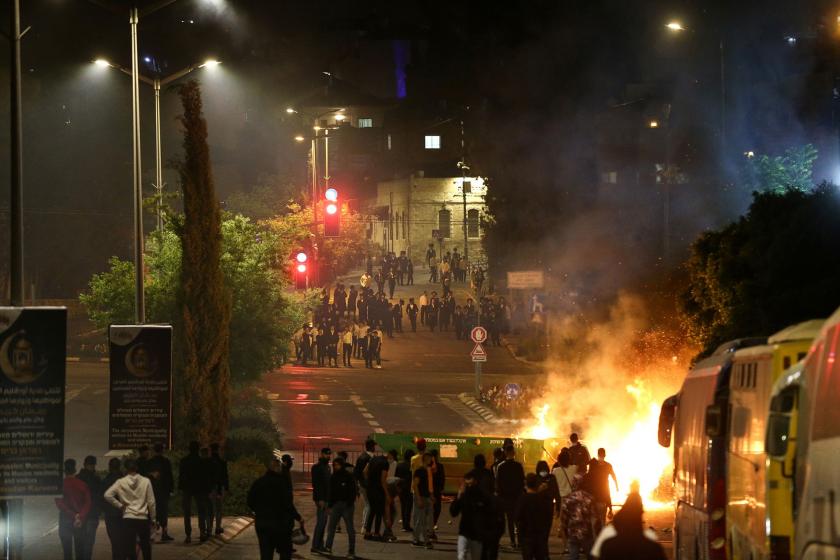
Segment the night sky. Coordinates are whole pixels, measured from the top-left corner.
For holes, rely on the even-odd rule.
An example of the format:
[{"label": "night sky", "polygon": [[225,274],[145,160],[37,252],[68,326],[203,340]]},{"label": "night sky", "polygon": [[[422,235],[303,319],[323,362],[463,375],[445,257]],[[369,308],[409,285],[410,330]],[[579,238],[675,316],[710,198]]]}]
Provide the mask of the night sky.
[{"label": "night sky", "polygon": [[[305,152],[290,139],[301,127],[284,113],[285,106],[324,83],[325,71],[383,99],[406,104],[436,104],[452,114],[469,105],[470,144],[478,172],[491,177],[491,194],[510,203],[509,233],[514,240],[562,238],[566,222],[602,209],[593,189],[596,144],[625,104],[644,100],[645,106],[671,105],[677,159],[697,177],[707,177],[685,195],[684,205],[703,211],[683,216],[689,233],[734,217],[748,204],[749,193],[734,192],[739,158],[746,149],[769,153],[808,141],[822,149],[816,174],[831,179],[838,164],[831,89],[840,61],[840,37],[836,33],[836,7],[829,2],[752,1],[534,2],[511,3],[181,0],[140,21],[140,49],[143,73],[162,76],[214,56],[224,62],[217,73],[195,72],[203,87],[217,189],[221,197],[251,188],[266,174],[305,179]],[[40,297],[74,297],[92,273],[104,269],[111,254],[126,258],[131,254],[131,99],[129,77],[90,65],[98,56],[129,67],[128,19],[83,0],[22,0],[23,26],[33,26],[23,41],[27,276],[35,281]],[[5,240],[8,223],[8,88],[1,88],[0,101],[0,236]],[[163,96],[163,137],[165,160],[179,156],[178,98],[171,90]],[[141,84],[145,185],[151,184],[154,165],[152,89]],[[724,155],[719,154],[719,41],[726,46],[728,146]],[[8,43],[0,42],[1,83],[8,84]],[[689,30],[675,37],[663,25],[676,18]],[[535,200],[544,215],[516,215]],[[178,187],[173,169],[165,172],[169,189]],[[7,266],[5,242],[0,252],[0,267]],[[511,193],[528,192],[528,200],[517,200]],[[501,158],[509,164],[502,170],[492,164]],[[0,29],[9,29],[6,7]]]}]

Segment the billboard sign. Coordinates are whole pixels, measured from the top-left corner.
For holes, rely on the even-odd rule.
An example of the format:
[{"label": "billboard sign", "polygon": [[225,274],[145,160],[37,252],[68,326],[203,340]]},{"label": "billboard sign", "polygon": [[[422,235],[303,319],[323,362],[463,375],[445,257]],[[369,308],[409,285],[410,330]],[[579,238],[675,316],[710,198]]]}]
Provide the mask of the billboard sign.
[{"label": "billboard sign", "polygon": [[541,270],[532,270],[528,271],[512,271],[507,273],[507,287],[510,289],[543,289],[545,284],[544,277],[544,272]]}]

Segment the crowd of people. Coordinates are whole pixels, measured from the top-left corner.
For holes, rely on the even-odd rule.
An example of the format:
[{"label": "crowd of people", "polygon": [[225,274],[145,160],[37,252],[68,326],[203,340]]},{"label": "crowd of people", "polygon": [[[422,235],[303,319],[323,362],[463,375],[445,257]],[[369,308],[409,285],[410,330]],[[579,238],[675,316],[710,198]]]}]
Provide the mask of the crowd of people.
[{"label": "crowd of people", "polygon": [[[541,459],[536,463],[534,472],[527,473],[522,463],[517,460],[514,440],[506,439],[502,448],[495,449],[491,466],[484,455],[475,455],[473,469],[465,474],[456,497],[449,505],[450,516],[458,519],[457,556],[458,560],[496,560],[502,539],[507,532],[511,549],[518,551],[524,560],[547,560],[549,556],[549,538],[554,525],[570,560],[597,558],[605,560],[663,560],[665,556],[655,534],[642,526],[643,504],[637,490],[631,493],[619,512],[613,516],[610,481],[618,491],[618,482],[612,465],[606,461],[606,451],[601,448],[593,459],[576,434],[571,434],[569,446],[561,450],[553,467]],[[334,556],[335,536],[343,522],[348,538],[347,559],[354,559],[356,551],[356,529],[354,517],[357,502],[362,501],[361,532],[364,540],[395,542],[397,525],[411,536],[413,546],[431,550],[438,539],[437,528],[442,509],[446,474],[437,449],[429,449],[424,438],[417,438],[415,449],[406,450],[401,458],[396,450],[382,451],[373,440],[366,441],[364,450],[352,465],[346,452],[340,452],[334,457],[330,448],[321,449],[318,461],[311,467],[312,497],[316,512],[315,528],[312,533],[311,553]],[[293,503],[285,515],[283,543],[288,540],[293,518],[299,517]],[[267,539],[261,560],[271,560],[275,549],[274,542]]]},{"label": "crowd of people", "polygon": [[196,441],[189,444],[189,453],[179,462],[177,488],[171,462],[164,454],[164,446],[155,444],[153,456],[147,446],[140,447],[136,458],[111,458],[108,463],[108,473],[103,479],[96,473],[97,459],[93,456],[85,457],[81,471],[77,471],[77,462],[71,458],[65,460],[62,498],[55,499],[59,514],[59,536],[65,560],[91,560],[100,521],[104,520],[114,560],[136,559],[139,549],[144,560],[150,560],[153,531],[159,532],[159,543],[174,541],[168,530],[170,496],[177,490],[181,493],[184,522],[185,544],[192,541],[192,505],[196,505],[200,543],[208,540],[213,533],[222,534],[222,509],[225,494],[229,491],[229,480],[226,460],[220,456],[218,443],[203,448]]},{"label": "crowd of people", "polygon": [[487,386],[482,387],[479,397],[479,401],[483,404],[492,407],[497,414],[507,418],[517,418],[528,411],[533,400],[541,396],[541,391],[545,387],[539,387],[517,384],[517,391],[511,392],[508,385],[496,384]]}]

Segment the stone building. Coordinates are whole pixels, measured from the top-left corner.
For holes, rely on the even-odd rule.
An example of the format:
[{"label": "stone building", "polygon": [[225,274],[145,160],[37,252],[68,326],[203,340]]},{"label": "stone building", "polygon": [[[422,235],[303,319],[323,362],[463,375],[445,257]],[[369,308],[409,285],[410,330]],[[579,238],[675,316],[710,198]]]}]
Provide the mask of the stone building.
[{"label": "stone building", "polygon": [[[367,206],[369,225],[367,238],[398,255],[403,251],[413,258],[416,266],[423,262],[428,244],[434,243],[438,255],[456,249],[463,254],[465,228],[468,241],[469,261],[474,264],[487,264],[482,244],[482,227],[486,214],[485,198],[486,188],[483,178],[473,177],[425,177],[421,172],[407,177],[378,183],[376,198],[369,200]],[[466,201],[467,218],[464,222],[464,201],[462,187],[465,183],[467,188]]]}]

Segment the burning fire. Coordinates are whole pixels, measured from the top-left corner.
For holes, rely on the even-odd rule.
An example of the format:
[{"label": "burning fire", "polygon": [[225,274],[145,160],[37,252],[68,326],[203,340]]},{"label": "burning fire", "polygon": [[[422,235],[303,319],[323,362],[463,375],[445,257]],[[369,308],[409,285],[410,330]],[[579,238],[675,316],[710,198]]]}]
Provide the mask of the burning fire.
[{"label": "burning fire", "polygon": [[568,426],[585,422],[585,428],[581,431],[583,440],[594,458],[597,449],[603,447],[607,452],[606,460],[612,464],[618,478],[620,493],[613,493],[613,504],[621,504],[632,488],[638,488],[642,495],[648,508],[669,507],[673,504],[663,500],[660,484],[664,481],[669,484],[673,467],[672,450],[659,446],[656,437],[661,402],[671,393],[656,396],[644,380],[638,378],[625,387],[624,399],[613,398],[624,403],[614,402],[610,410],[603,410],[602,414],[585,419],[565,417],[561,403],[554,404],[544,398],[532,408],[533,420],[519,436],[545,440],[547,450],[555,456],[562,447],[568,446]]}]

